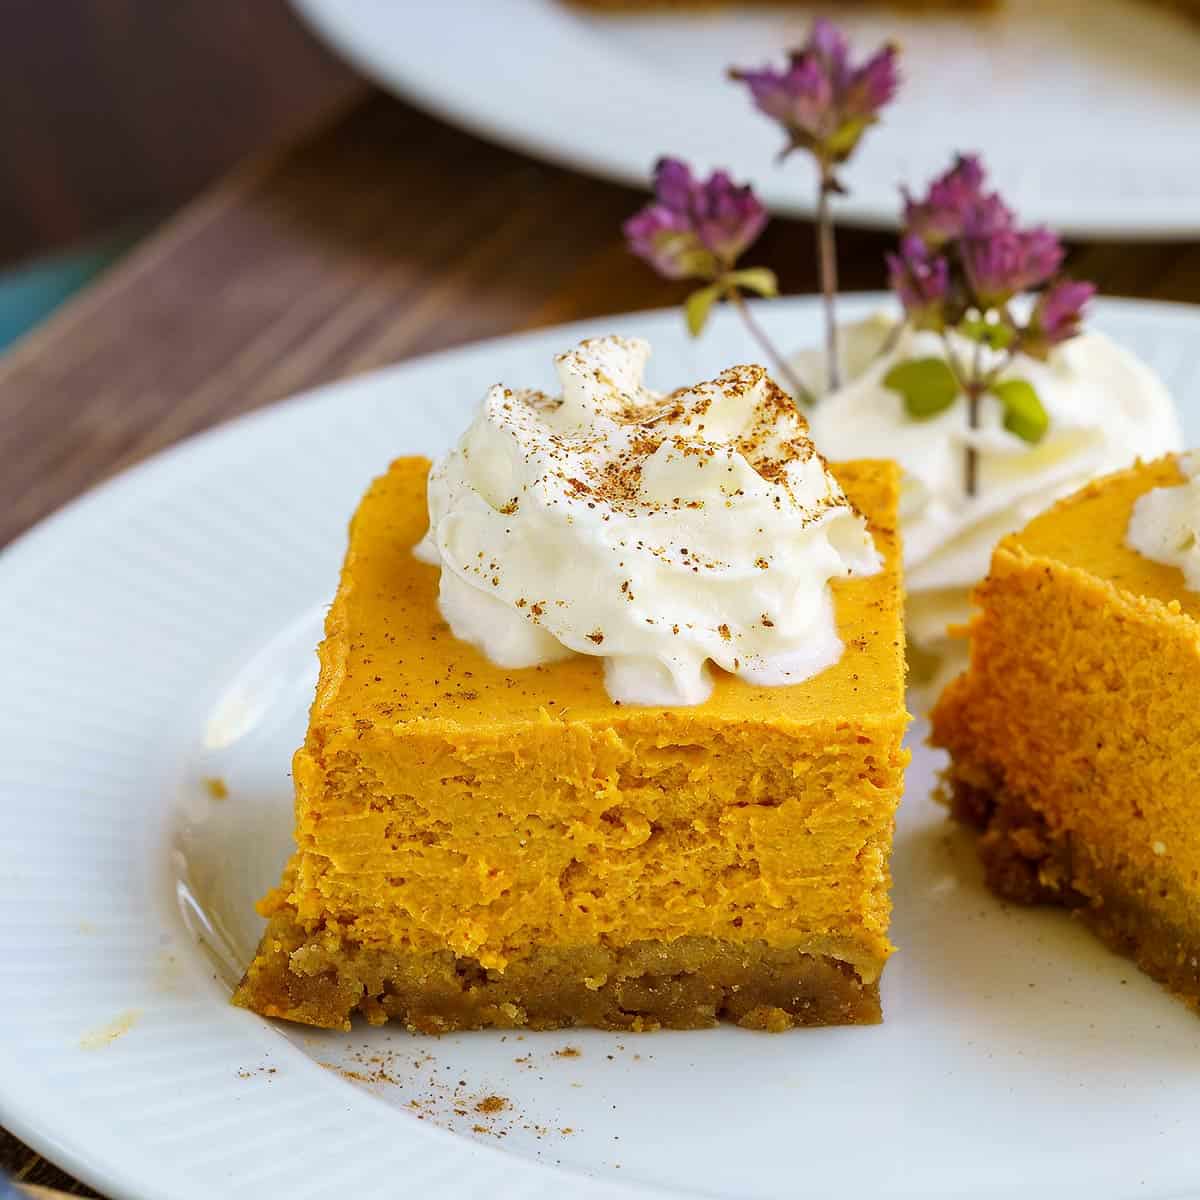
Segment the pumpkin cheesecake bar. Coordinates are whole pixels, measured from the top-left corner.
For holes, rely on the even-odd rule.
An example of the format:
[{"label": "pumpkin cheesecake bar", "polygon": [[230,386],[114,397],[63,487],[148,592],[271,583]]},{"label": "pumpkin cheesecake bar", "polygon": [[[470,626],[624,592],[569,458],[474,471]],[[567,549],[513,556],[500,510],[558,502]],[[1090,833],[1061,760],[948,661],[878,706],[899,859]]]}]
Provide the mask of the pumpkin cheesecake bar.
[{"label": "pumpkin cheesecake bar", "polygon": [[[842,648],[836,662],[801,682],[770,687],[717,667],[707,696],[697,703],[633,703],[612,698],[613,680],[601,656],[576,652],[528,667],[503,666],[452,630],[437,568],[413,555],[429,526],[426,460],[405,457],[372,485],[352,522],[349,550],[320,651],[321,673],[306,740],[294,759],[297,848],[281,884],[260,906],[269,924],[234,1001],[264,1015],[344,1029],[354,1013],[426,1032],[489,1027],[695,1028],[726,1019],[754,1028],[879,1021],[879,977],[889,953],[889,854],[907,752],[896,467],[861,461],[836,467],[837,488],[867,519],[880,562],[874,572],[831,581],[831,603]],[[554,601],[530,596],[521,619],[547,625]]]},{"label": "pumpkin cheesecake bar", "polygon": [[[932,715],[933,743],[949,750],[948,794],[954,815],[977,830],[988,882],[1001,896],[1023,903],[1051,903],[1069,906],[1105,940],[1184,998],[1200,1000],[1200,593],[1178,566],[1142,552],[1134,534],[1159,496],[1183,498],[1182,458],[1171,456],[1100,479],[1033,520],[1024,530],[999,543],[987,579],[975,591],[978,612],[969,628],[971,667],[945,690]],[[1200,558],[1194,531],[1200,524],[1200,502],[1189,540],[1181,524],[1168,542]]]},{"label": "pumpkin cheesecake bar", "polygon": [[429,1032],[487,1026],[701,1027],[723,1016],[753,1028],[879,1021],[879,977],[889,953],[889,853],[905,762],[904,660],[896,520],[898,481],[890,463],[846,464],[836,474],[870,523],[888,565],[877,575],[836,585],[838,619],[846,649],[838,665],[796,687],[764,688],[722,674],[704,705],[677,709],[615,705],[605,693],[600,663],[586,656],[523,670],[504,670],[452,636],[437,607],[437,571],[411,554],[426,528],[426,460],[402,458],[371,488],[353,522],[350,549],[320,651],[321,675],[306,742],[294,759],[297,849],[281,885],[261,905],[269,925],[235,1001],[266,1015],[344,1028],[354,1012]]}]

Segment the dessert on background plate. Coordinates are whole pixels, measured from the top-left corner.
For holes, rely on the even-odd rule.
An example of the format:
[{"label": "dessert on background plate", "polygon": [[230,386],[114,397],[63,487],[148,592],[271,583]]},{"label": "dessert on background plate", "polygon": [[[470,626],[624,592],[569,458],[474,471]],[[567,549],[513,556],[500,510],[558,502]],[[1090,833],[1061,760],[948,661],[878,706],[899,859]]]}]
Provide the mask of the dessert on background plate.
[{"label": "dessert on background plate", "polygon": [[989,574],[974,594],[979,610],[970,626],[971,666],[945,692],[932,713],[933,743],[949,751],[948,798],[955,816],[979,830],[978,843],[990,886],[1009,900],[1067,905],[1112,946],[1194,1005],[1200,1002],[1200,545],[1200,453],[1143,463],[1090,484],[1000,543]]},{"label": "dessert on background plate", "polygon": [[320,653],[322,671],[305,743],[295,758],[297,852],[262,909],[270,924],[234,1000],[267,1015],[345,1029],[353,1013],[427,1032],[493,1026],[704,1027],[724,1018],[761,1029],[880,1020],[878,981],[888,953],[890,841],[905,768],[904,652],[894,464],[856,461],[830,468],[811,445],[803,416],[760,367],[735,367],[709,382],[663,396],[641,385],[646,343],[608,337],[558,357],[562,397],[494,387],[457,447],[431,471],[423,459],[400,459],[369,491],[352,523],[350,546]]}]

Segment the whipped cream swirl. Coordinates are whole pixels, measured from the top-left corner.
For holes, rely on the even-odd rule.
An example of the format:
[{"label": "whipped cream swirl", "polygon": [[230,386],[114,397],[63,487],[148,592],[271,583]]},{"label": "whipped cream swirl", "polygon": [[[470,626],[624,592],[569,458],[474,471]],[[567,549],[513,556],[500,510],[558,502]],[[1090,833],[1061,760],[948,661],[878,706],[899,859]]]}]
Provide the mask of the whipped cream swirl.
[{"label": "whipped cream swirl", "polygon": [[[1101,333],[1088,332],[1056,348],[1046,363],[1019,356],[1000,378],[1025,378],[1035,387],[1050,417],[1049,433],[1034,446],[1004,429],[999,404],[984,398],[979,429],[969,429],[965,399],[927,421],[909,417],[899,394],[882,384],[889,370],[903,359],[946,355],[938,335],[906,331],[889,346],[894,319],[881,314],[846,328],[843,339],[848,383],[819,402],[812,417],[813,437],[822,452],[832,458],[891,457],[903,468],[901,519],[908,595],[907,620],[917,683],[923,675],[931,692],[965,665],[966,643],[948,636],[947,629],[969,620],[969,590],[987,573],[994,545],[1054,502],[1097,476],[1128,465],[1137,457],[1155,457],[1180,446],[1181,436],[1172,400],[1155,371]],[[799,372],[817,390],[823,390],[822,356],[807,351],[795,360]],[[973,498],[964,493],[964,456],[968,444],[978,451],[978,490]],[[958,354],[968,358],[972,346],[955,338]]]},{"label": "whipped cream swirl", "polygon": [[642,386],[650,348],[643,340],[609,337],[587,341],[556,359],[561,397],[494,386],[460,442],[431,472],[428,489],[430,528],[416,554],[441,568],[439,606],[455,635],[503,667],[527,667],[580,653],[605,659],[605,685],[613,700],[639,704],[701,704],[711,692],[710,662],[759,686],[797,683],[835,664],[841,653],[829,580],[879,570],[880,560],[869,531],[809,439],[805,419],[760,366],[733,367],[711,381],[664,395]]},{"label": "whipped cream swirl", "polygon": [[1180,485],[1153,489],[1139,498],[1134,507],[1126,534],[1126,545],[1149,559],[1179,568],[1183,572],[1186,588],[1200,593],[1200,450],[1181,456],[1177,462],[1186,480]]}]

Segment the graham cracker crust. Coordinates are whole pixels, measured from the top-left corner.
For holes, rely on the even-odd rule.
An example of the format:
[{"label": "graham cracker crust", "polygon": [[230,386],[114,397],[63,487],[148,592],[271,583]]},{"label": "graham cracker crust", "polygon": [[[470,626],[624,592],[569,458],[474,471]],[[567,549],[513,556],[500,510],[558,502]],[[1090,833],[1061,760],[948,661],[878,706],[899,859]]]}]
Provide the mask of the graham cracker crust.
[{"label": "graham cracker crust", "polygon": [[1039,812],[983,772],[955,764],[945,773],[945,799],[955,820],[979,831],[977,846],[988,886],[1006,900],[1025,905],[1048,904],[1068,908],[1116,952],[1133,960],[1138,967],[1200,1012],[1200,917],[1194,898],[1189,901],[1198,923],[1192,927],[1168,918],[1161,909],[1168,906],[1188,911],[1189,899],[1167,885],[1146,880],[1140,888],[1130,886],[1122,875],[1101,865],[1070,831],[1053,831]]},{"label": "graham cracker crust", "polygon": [[707,1028],[725,1019],[745,1028],[776,1032],[799,1026],[880,1023],[881,1013],[877,979],[866,983],[849,963],[795,949],[772,948],[761,942],[736,943],[709,937],[688,937],[669,942],[647,940],[621,947],[535,948],[500,974],[450,952],[422,953],[367,949],[325,932],[305,933],[287,908],[272,917],[257,954],[234,994],[234,1003],[265,1015],[323,1027],[349,1029],[351,1016],[358,1012],[374,1025],[396,1020],[414,1032],[437,1033],[494,1027],[542,1030],[578,1026],[630,1031]]}]

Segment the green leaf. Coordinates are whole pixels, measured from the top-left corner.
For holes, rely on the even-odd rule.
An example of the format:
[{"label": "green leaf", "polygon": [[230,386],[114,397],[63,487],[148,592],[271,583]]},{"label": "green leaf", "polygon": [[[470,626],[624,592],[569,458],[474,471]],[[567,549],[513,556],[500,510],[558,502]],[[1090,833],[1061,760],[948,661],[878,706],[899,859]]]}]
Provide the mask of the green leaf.
[{"label": "green leaf", "polygon": [[996,351],[1006,350],[1015,339],[1016,334],[1012,326],[1001,321],[988,321],[985,317],[967,316],[957,327],[958,332],[973,341],[981,343]]},{"label": "green leaf", "polygon": [[725,276],[725,282],[752,291],[761,296],[768,297],[774,297],[778,295],[778,282],[775,273],[767,268],[760,267],[739,270],[732,272]]},{"label": "green leaf", "polygon": [[1034,387],[1027,380],[1011,379],[994,384],[990,390],[1000,402],[1004,411],[1004,427],[1015,435],[1032,444],[1040,443],[1049,429],[1049,417]]},{"label": "green leaf", "polygon": [[959,383],[946,360],[935,357],[903,361],[890,370],[884,379],[885,386],[902,394],[908,414],[919,419],[930,418],[949,408],[960,394]]},{"label": "green leaf", "polygon": [[713,306],[724,290],[724,284],[713,284],[692,292],[685,301],[685,313],[688,329],[693,337],[700,336],[708,320]]}]

